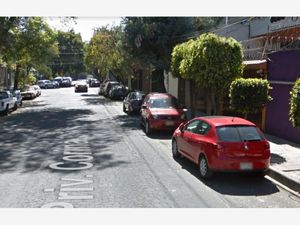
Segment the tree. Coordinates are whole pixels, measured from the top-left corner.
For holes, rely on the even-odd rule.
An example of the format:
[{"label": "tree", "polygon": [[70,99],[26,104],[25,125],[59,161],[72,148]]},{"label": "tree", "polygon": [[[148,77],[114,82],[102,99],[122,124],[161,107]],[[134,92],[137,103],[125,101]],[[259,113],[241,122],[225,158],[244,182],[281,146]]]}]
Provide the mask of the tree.
[{"label": "tree", "polygon": [[291,95],[290,102],[289,119],[293,126],[293,127],[298,128],[300,128],[300,78],[298,78],[295,82],[295,83],[291,91],[290,92],[290,97]]},{"label": "tree", "polygon": [[221,37],[212,33],[204,33],[195,40],[191,40],[178,46],[173,49],[171,62],[172,64],[171,68],[174,73],[183,78],[188,78],[194,80],[198,87],[206,89],[207,97],[206,105],[207,111],[206,113],[210,115],[220,114],[223,102],[224,95],[228,89],[233,80],[241,76],[243,71],[242,58],[243,58],[241,45],[235,39],[231,38]]},{"label": "tree", "polygon": [[[46,68],[49,61],[57,52],[57,48],[55,38],[55,34],[45,21],[39,17],[13,17],[11,18],[1,19],[1,23],[4,24],[5,29],[2,29],[1,34],[1,39],[4,44],[3,58],[10,66],[15,64],[15,88],[18,88],[18,83],[21,78],[20,75],[24,76],[28,76],[32,67],[37,69],[42,68]],[[21,69],[25,71],[25,73],[20,73]],[[9,43],[8,43],[3,40],[9,40]]]},{"label": "tree", "polygon": [[[194,31],[193,17],[127,17],[123,20],[126,44],[127,51],[136,59],[137,59],[142,63],[154,68],[156,77],[155,80],[160,81],[164,79],[163,70],[169,70],[172,49],[180,38],[184,34]],[[165,89],[163,83],[164,82],[157,82],[156,90],[152,91],[161,91]]]},{"label": "tree", "polygon": [[105,76],[110,70],[119,78],[123,79],[129,75],[131,75],[132,70],[129,57],[131,57],[124,51],[123,42],[123,36],[124,34],[121,26],[116,26],[111,28],[105,27],[98,28],[95,32],[90,42],[86,47],[85,52],[85,62],[88,68],[92,71],[97,71],[98,75],[101,77]]},{"label": "tree", "polygon": [[77,78],[78,74],[85,71],[84,64],[84,43],[79,33],[75,33],[74,30],[71,30],[67,32],[62,31],[58,31],[57,34],[56,40],[58,44],[59,50],[59,55],[53,58],[51,66],[52,67],[53,75],[60,75],[62,76],[67,75],[72,77]]},{"label": "tree", "polygon": [[268,81],[263,79],[253,78],[243,79],[245,78],[240,78],[235,80],[231,83],[229,92],[230,104],[231,108],[240,113],[244,114],[244,116],[246,119],[249,113],[256,113],[261,111],[268,101],[272,100],[268,93],[271,88]]}]

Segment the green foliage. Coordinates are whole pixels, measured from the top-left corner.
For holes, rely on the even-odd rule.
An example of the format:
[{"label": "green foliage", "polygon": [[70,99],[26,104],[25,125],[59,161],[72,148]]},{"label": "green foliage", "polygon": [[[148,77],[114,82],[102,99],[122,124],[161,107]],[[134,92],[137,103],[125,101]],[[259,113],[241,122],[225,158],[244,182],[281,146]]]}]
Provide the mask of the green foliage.
[{"label": "green foliage", "polygon": [[289,119],[293,126],[293,127],[298,128],[300,128],[300,78],[298,78],[295,83],[290,93],[291,98],[290,99],[290,104]]},{"label": "green foliage", "polygon": [[271,88],[268,81],[263,79],[253,78],[246,79],[244,78],[240,78],[235,80],[231,83],[229,92],[230,104],[231,108],[238,112],[246,115],[249,113],[255,113],[260,111],[264,107],[267,102],[273,100],[269,95],[269,91]]},{"label": "green foliage", "polygon": [[216,89],[227,89],[233,79],[241,76],[243,71],[242,59],[243,57],[241,44],[232,38],[221,37],[211,33],[205,33],[197,38],[196,40],[189,41],[174,48],[172,55],[171,68],[175,73],[184,78],[188,77],[196,81],[199,87],[212,87]]},{"label": "green foliage", "polygon": [[136,58],[140,60],[145,64],[152,65],[158,69],[167,69],[169,68],[171,52],[176,43],[176,40],[183,35],[195,30],[192,17],[127,17],[123,20],[125,36],[125,42],[126,50]]},{"label": "green foliage", "polygon": [[60,31],[57,32],[56,40],[58,44],[59,51],[59,55],[53,58],[53,62],[51,66],[53,74],[60,75],[67,75],[76,78],[77,75],[85,70],[84,63],[84,43],[79,33],[75,33],[74,30],[71,30],[66,32]]},{"label": "green foliage", "polygon": [[110,70],[118,77],[124,78],[131,74],[130,57],[124,49],[123,44],[123,36],[124,34],[121,26],[111,27],[113,28],[102,27],[97,29],[90,42],[85,49],[85,62],[90,71],[98,71],[100,76],[105,76],[108,72]]}]

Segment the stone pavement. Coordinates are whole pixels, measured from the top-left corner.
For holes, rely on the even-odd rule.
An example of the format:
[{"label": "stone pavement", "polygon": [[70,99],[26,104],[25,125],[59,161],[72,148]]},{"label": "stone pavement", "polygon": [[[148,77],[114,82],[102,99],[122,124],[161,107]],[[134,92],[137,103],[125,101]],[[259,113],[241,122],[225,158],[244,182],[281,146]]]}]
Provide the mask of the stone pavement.
[{"label": "stone pavement", "polygon": [[265,134],[266,138],[269,140],[270,144],[271,155],[270,170],[268,173],[269,176],[283,184],[296,192],[300,192],[300,145],[271,135]]}]

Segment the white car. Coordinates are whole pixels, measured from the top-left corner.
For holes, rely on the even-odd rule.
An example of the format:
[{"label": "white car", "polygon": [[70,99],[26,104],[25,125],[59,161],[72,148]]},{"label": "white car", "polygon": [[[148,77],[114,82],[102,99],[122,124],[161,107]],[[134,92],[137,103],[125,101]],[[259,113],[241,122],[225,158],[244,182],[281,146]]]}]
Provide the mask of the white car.
[{"label": "white car", "polygon": [[0,91],[0,111],[1,115],[3,112],[6,116],[10,111],[16,110],[17,108],[17,99],[8,91]]},{"label": "white car", "polygon": [[22,92],[21,93],[22,98],[25,99],[35,99],[33,98],[37,97],[37,92],[34,88],[33,86],[26,86]]}]

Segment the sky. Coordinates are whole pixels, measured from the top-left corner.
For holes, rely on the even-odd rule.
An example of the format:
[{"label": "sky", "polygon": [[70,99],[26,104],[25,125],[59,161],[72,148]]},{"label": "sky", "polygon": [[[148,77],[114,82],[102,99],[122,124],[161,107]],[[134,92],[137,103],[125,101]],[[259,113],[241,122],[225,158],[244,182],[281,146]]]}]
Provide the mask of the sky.
[{"label": "sky", "polygon": [[46,20],[49,25],[54,29],[59,30],[66,31],[72,28],[74,29],[76,33],[80,33],[82,37],[83,41],[84,41],[88,42],[91,38],[93,35],[93,29],[99,27],[106,26],[119,25],[121,21],[121,17],[78,17],[75,19],[76,23],[71,21],[69,23],[65,24],[61,22],[63,18],[55,17],[45,17]]}]

